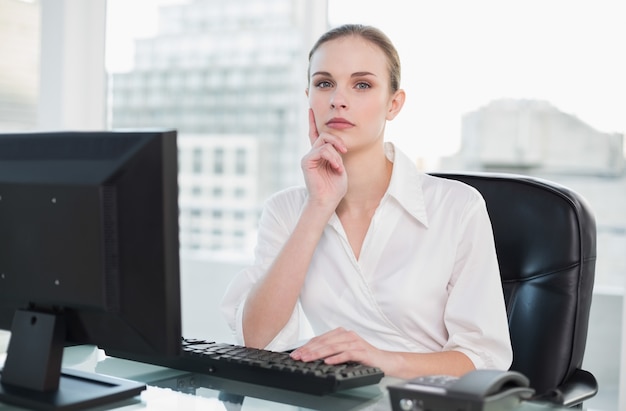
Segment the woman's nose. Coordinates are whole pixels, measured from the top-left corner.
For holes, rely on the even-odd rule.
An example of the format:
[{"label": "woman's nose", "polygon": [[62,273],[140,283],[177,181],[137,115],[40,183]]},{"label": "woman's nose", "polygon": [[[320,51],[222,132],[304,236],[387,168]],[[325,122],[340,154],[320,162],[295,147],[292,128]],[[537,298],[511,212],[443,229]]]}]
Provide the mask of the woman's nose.
[{"label": "woman's nose", "polygon": [[331,98],[330,105],[331,103],[331,108],[335,109],[338,108],[347,108],[347,102],[345,98],[341,92],[337,91],[335,91],[332,96]]}]

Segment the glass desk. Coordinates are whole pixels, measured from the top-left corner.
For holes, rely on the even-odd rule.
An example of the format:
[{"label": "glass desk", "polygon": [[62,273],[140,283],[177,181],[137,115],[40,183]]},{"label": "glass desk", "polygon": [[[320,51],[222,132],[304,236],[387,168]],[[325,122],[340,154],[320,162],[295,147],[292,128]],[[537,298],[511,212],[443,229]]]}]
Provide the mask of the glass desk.
[{"label": "glass desk", "polygon": [[[318,410],[345,411],[349,410],[390,411],[392,410],[386,385],[399,383],[403,380],[386,377],[376,385],[341,391],[332,395],[320,396],[299,393],[191,373],[105,356],[102,351],[90,346],[66,347],[63,363],[64,367],[78,369],[146,383],[147,387],[140,396],[103,407],[92,408],[92,410],[116,410],[120,411],[143,410],[173,411],[177,410],[236,411],[295,411]],[[543,404],[526,403],[516,409],[519,411],[564,410]],[[0,411],[19,410],[24,409],[0,403]],[[4,356],[0,353],[0,367],[4,362]]]}]

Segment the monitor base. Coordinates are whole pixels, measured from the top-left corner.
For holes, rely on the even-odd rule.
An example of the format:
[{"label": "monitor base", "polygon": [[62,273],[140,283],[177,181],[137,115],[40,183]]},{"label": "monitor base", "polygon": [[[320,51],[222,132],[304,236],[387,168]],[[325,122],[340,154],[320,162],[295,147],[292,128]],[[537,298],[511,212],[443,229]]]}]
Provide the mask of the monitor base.
[{"label": "monitor base", "polygon": [[39,411],[63,411],[80,410],[90,407],[105,405],[132,398],[140,394],[146,388],[146,384],[103,375],[68,369],[62,369],[58,390],[46,392],[13,386],[5,383],[0,384],[0,401],[5,403]]}]

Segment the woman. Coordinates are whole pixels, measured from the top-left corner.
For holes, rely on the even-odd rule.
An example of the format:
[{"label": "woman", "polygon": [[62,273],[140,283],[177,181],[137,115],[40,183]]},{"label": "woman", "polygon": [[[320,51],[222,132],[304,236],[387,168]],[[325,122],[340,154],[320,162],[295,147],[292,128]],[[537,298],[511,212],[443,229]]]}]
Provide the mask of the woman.
[{"label": "woman", "polygon": [[394,46],[382,32],[371,26],[345,25],[323,34],[309,54],[309,136],[312,148],[301,161],[306,187],[289,188],[269,198],[260,221],[255,264],[242,272],[234,279],[222,301],[222,310],[241,344],[280,351],[294,346],[300,337],[301,317],[304,313],[316,336],[290,353],[294,359],[310,361],[322,358],[329,364],[354,361],[381,368],[386,375],[404,378],[430,374],[460,375],[477,368],[509,369],[512,355],[502,290],[489,217],[482,196],[474,189],[461,183],[420,173],[408,158],[384,138],[386,122],[394,119],[403,107],[405,93],[400,87],[400,61]]}]

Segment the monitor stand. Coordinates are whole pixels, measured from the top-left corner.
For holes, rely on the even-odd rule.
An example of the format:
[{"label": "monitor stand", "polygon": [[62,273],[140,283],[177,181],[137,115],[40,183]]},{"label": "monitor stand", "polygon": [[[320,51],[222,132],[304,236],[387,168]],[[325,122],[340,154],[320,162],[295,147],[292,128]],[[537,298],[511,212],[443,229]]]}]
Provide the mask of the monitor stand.
[{"label": "monitor stand", "polygon": [[0,402],[11,404],[36,410],[76,410],[108,404],[137,396],[146,388],[145,384],[92,373],[61,368],[65,338],[65,324],[63,315],[32,310],[17,310],[14,316],[8,350],[4,368],[0,373]]}]

